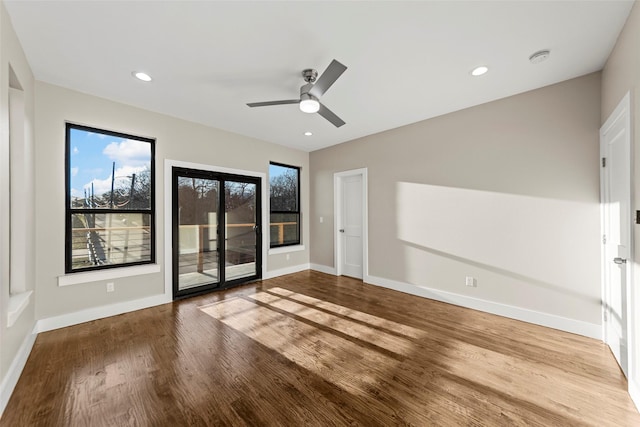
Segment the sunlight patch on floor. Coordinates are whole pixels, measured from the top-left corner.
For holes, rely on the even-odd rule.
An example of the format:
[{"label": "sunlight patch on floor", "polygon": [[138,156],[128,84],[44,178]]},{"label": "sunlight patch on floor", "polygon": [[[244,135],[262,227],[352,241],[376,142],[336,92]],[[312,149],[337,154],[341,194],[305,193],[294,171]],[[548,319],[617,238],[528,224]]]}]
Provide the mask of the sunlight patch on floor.
[{"label": "sunlight patch on floor", "polygon": [[411,355],[415,350],[415,343],[407,339],[390,334],[362,323],[351,320],[316,309],[293,301],[264,292],[260,292],[248,297],[254,300],[258,301],[272,307],[292,314],[299,317],[324,326],[351,337],[387,350],[400,355]]},{"label": "sunlight patch on floor", "polygon": [[[280,288],[272,288],[251,295],[229,299],[201,307],[202,311],[265,346],[274,350],[294,363],[319,375],[341,388],[356,395],[384,395],[386,399],[394,399],[391,387],[419,397],[416,401],[427,399],[432,403],[436,400],[442,405],[464,405],[462,399],[452,404],[451,393],[468,398],[480,398],[478,394],[493,391],[501,395],[508,389],[508,398],[531,404],[570,418],[593,410],[589,400],[594,387],[603,387],[603,384],[585,379],[565,370],[546,366],[544,375],[540,373],[539,363],[456,340],[443,342],[432,339],[429,332]],[[421,409],[410,404],[405,409],[419,414]],[[522,384],[517,391],[509,386],[514,383]],[[413,384],[410,390],[405,384]]]},{"label": "sunlight patch on floor", "polygon": [[[344,339],[295,319],[241,298],[233,298],[199,308],[205,313],[217,319],[254,340],[272,349],[293,362],[320,375],[327,380],[352,393],[359,394],[364,390],[376,386],[375,366],[387,366],[395,361],[377,352],[364,349],[348,340]],[[370,368],[363,366],[362,370],[354,371],[349,358],[365,358],[372,363]]]},{"label": "sunlight patch on floor", "polygon": [[268,288],[268,292],[277,294],[299,302],[329,311],[351,319],[367,323],[369,325],[386,330],[412,338],[420,338],[424,336],[424,331],[410,326],[372,315],[356,310],[302,294],[294,292],[278,287]]}]

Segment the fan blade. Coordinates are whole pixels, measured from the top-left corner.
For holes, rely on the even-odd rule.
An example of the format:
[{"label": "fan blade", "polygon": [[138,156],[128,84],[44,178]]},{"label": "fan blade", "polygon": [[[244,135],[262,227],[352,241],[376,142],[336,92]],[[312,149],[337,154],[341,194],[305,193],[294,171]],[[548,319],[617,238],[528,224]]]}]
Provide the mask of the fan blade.
[{"label": "fan blade", "polygon": [[330,122],[337,127],[340,127],[346,123],[330,110],[322,104],[320,104],[320,107],[318,113],[319,114]]},{"label": "fan blade", "polygon": [[335,82],[344,72],[348,68],[342,64],[334,59],[327,68],[318,79],[313,86],[309,92],[310,95],[320,98]]},{"label": "fan blade", "polygon": [[247,106],[252,107],[256,107],[269,106],[276,105],[293,104],[297,104],[301,101],[298,99],[294,99],[290,100],[286,100],[274,101],[265,102],[247,103]]}]

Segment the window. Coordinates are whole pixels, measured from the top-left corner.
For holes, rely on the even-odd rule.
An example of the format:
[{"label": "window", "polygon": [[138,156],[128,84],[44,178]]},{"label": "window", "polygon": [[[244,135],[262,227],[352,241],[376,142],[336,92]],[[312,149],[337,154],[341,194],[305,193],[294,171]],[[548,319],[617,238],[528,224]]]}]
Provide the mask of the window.
[{"label": "window", "polygon": [[123,266],[155,263],[154,140],[72,124],[66,124],[66,262],[65,269],[67,273]]},{"label": "window", "polygon": [[300,168],[271,162],[269,167],[270,199],[270,247],[272,248],[300,244],[300,196],[299,192],[300,184]]}]

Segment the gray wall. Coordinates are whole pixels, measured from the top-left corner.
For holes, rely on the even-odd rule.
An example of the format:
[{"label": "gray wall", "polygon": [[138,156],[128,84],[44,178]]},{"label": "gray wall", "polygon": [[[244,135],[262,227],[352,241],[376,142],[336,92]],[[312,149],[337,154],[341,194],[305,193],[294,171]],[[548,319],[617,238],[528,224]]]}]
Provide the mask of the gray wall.
[{"label": "gray wall", "polygon": [[[637,129],[640,129],[640,100],[638,96],[638,89],[640,85],[640,6],[636,2],[619,37],[615,47],[604,67],[602,81],[602,95],[601,122],[604,123],[628,91],[631,91],[632,135],[631,139],[632,143],[633,167],[632,197],[635,204],[633,210],[640,210],[640,163],[640,143]],[[630,372],[634,377],[629,379],[636,391],[636,402],[640,397],[640,354],[640,316],[636,313],[630,313],[630,320],[633,324],[631,331],[633,335],[634,349],[632,353],[634,358],[633,364],[636,368],[636,372]],[[635,263],[634,264],[634,280],[632,290],[638,289],[638,284],[640,280],[640,271],[638,267],[640,260],[640,226],[634,225],[633,230]],[[640,308],[640,292],[636,291],[629,297],[633,298],[636,311]]]},{"label": "gray wall", "polygon": [[[333,267],[333,173],[366,166],[369,176],[369,275],[412,285],[421,286],[600,325],[599,166],[600,74],[596,73],[558,84],[374,135],[311,153],[311,263]],[[477,278],[477,288],[465,287],[466,275]]]},{"label": "gray wall", "polygon": [[[8,327],[8,311],[10,300],[10,280],[15,284],[19,283],[23,291],[34,291],[35,281],[34,267],[35,263],[34,230],[34,197],[33,180],[34,172],[33,155],[34,141],[33,134],[34,112],[34,78],[5,9],[4,3],[0,3],[0,198],[0,382],[3,386],[1,403],[8,399],[4,389],[12,362],[16,359],[22,344],[29,340],[35,323],[34,311],[35,303],[35,294],[31,295],[30,303],[12,326]],[[19,158],[20,164],[11,164],[11,198],[9,192],[9,105],[8,100],[9,78],[9,66],[11,66],[22,88],[24,97],[24,129],[12,129],[13,134],[22,133],[21,141],[12,147],[11,157]],[[13,238],[11,258],[11,273],[9,274],[9,255],[10,251],[9,234]],[[11,202],[12,219],[10,225],[9,212],[10,198]]]},{"label": "gray wall", "polygon": [[[70,313],[85,309],[138,299],[164,293],[164,272],[115,280],[116,292],[106,294],[105,280],[61,287],[57,283],[58,276],[64,275],[64,197],[65,121],[136,135],[156,138],[156,177],[157,261],[163,268],[171,261],[164,259],[164,248],[170,237],[164,235],[164,160],[168,159],[264,173],[268,174],[269,160],[302,167],[302,208],[305,213],[309,210],[309,180],[308,153],[249,138],[95,97],[48,84],[38,82],[36,86],[36,139],[37,143],[36,164],[37,281],[38,291],[37,315],[39,319]],[[290,253],[290,259],[286,261],[286,254],[271,255],[265,260],[269,271],[307,264],[309,260],[308,245],[306,250]],[[309,242],[308,222],[303,222],[303,242]]]}]

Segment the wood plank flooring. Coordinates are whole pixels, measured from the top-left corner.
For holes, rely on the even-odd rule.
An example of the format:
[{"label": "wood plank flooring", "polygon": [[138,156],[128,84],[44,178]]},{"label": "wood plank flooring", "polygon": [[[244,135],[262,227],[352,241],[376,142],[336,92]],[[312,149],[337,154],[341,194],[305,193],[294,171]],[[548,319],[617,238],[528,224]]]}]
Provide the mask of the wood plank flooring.
[{"label": "wood plank flooring", "polygon": [[379,426],[402,425],[427,426],[473,425],[606,426],[640,426],[640,417],[626,391],[626,382],[608,349],[599,341],[372,286],[353,279],[308,271],[40,334],[17,386],[0,421],[0,426]]}]

